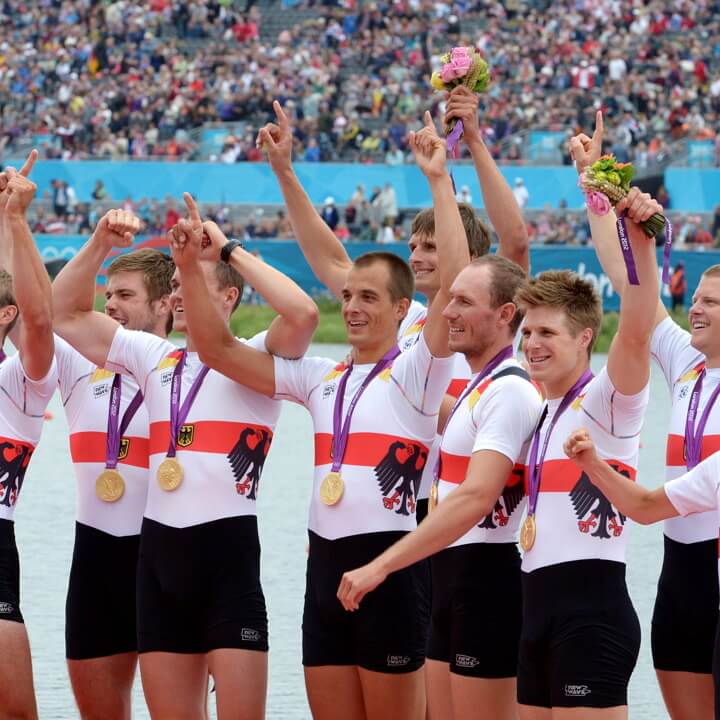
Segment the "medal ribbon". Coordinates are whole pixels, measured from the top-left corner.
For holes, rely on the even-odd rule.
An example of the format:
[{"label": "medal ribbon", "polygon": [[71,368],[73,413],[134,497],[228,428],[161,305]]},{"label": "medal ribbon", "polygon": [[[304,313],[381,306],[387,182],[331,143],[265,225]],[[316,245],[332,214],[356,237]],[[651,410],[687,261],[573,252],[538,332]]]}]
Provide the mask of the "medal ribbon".
[{"label": "medal ribbon", "polygon": [[344,422],[342,420],[342,415],[345,389],[353,368],[352,364],[339,382],[336,393],[333,414],[333,435],[331,448],[332,466],[331,471],[336,473],[340,470],[349,438],[352,417],[358,401],[372,380],[390,365],[400,353],[400,349],[396,345],[379,360],[367,376],[350,402]]},{"label": "medal ribbon", "polygon": [[548,412],[548,406],[546,405],[535,430],[533,436],[528,465],[529,483],[528,516],[534,516],[538,500],[542,468],[551,435],[555,425],[564,411],[568,408],[594,376],[590,369],[587,369],[565,395],[553,416],[547,431],[541,452],[539,453],[540,435],[541,429]]},{"label": "medal ribbon", "polygon": [[[475,388],[494,370],[503,362],[513,356],[513,349],[511,345],[502,350],[488,362],[478,374],[466,387],[453,406],[446,421],[440,441],[441,445],[450,422],[456,411]],[[433,471],[433,484],[438,485],[441,469],[441,455],[438,451],[438,456],[435,463]]]},{"label": "medal ribbon", "polygon": [[4,350],[5,349],[0,348],[0,365],[7,357],[7,356]]},{"label": "medal ribbon", "polygon": [[[457,120],[453,130],[446,136],[447,148],[447,152],[451,158],[455,158],[456,154],[455,150],[464,132],[464,126],[462,120]],[[457,194],[456,186],[452,172],[450,169],[449,173],[453,189],[453,193]]]},{"label": "medal ribbon", "polygon": [[720,394],[720,383],[715,389],[709,398],[696,430],[695,423],[699,402],[702,390],[702,383],[707,370],[703,368],[696,382],[692,392],[685,424],[685,446],[686,464],[688,471],[700,463],[703,433],[713,406]]},{"label": "medal ribbon", "polygon": [[[624,261],[627,269],[628,281],[631,285],[639,285],[639,280],[632,250],[628,235],[626,223],[624,214],[617,219],[617,228],[619,241]],[[666,223],[664,231],[665,235],[665,239],[663,251],[662,282],[668,285],[670,278],[670,260],[673,236],[673,231],[671,222],[666,217]]]},{"label": "medal ribbon", "polygon": [[121,375],[116,373],[111,387],[106,438],[106,460],[105,465],[106,469],[115,469],[118,464],[118,455],[120,448],[120,440],[143,401],[142,391],[138,390],[126,409],[121,421],[118,423],[119,418],[121,391]]},{"label": "medal ribbon", "polygon": [[185,366],[187,351],[183,350],[180,358],[174,370],[172,379],[170,405],[170,442],[166,457],[174,458],[176,456],[177,438],[179,430],[187,418],[190,409],[201,386],[210,368],[204,364],[193,382],[181,407],[180,403],[180,396],[182,381],[182,372]]}]

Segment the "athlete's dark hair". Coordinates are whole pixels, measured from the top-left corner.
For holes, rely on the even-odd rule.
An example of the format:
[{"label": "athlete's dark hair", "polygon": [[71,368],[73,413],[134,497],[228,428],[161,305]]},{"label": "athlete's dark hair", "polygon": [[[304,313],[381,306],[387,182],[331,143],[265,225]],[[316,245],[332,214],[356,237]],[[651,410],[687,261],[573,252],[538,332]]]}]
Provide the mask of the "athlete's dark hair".
[{"label": "athlete's dark hair", "polygon": [[170,256],[156,249],[150,248],[143,248],[119,256],[108,266],[107,273],[108,277],[121,272],[141,272],[143,276],[143,282],[150,302],[154,302],[171,293],[171,281],[175,268],[174,262]]},{"label": "athlete's dark hair", "polygon": [[[465,203],[458,203],[458,207],[466,235],[469,251],[472,258],[484,256],[489,252],[491,242],[489,232],[483,222],[479,219],[471,206]],[[411,233],[433,238],[435,231],[434,208],[428,208],[419,212],[414,218],[411,229]]]},{"label": "athlete's dark hair", "polygon": [[412,300],[415,293],[414,278],[409,265],[399,256],[388,252],[374,251],[359,256],[352,265],[357,268],[365,268],[378,263],[382,263],[387,267],[389,275],[389,281],[388,290],[394,303],[405,298]]},{"label": "athlete's dark hair", "polygon": [[490,299],[493,309],[508,303],[516,304],[516,311],[509,326],[510,331],[515,335],[524,315],[524,311],[517,307],[515,295],[526,279],[526,274],[519,265],[507,259],[494,254],[489,254],[472,260],[471,265],[476,266],[488,266],[491,270]]},{"label": "athlete's dark hair", "polygon": [[[17,307],[17,303],[14,295],[12,275],[4,269],[0,269],[0,308],[11,306]],[[16,313],[15,317],[11,323],[6,327],[6,335],[10,333],[17,321],[18,317],[18,313]]]},{"label": "athlete's dark hair", "polygon": [[228,263],[221,261],[217,261],[215,268],[215,275],[218,283],[218,287],[222,290],[233,287],[238,290],[238,295],[232,309],[232,313],[237,309],[242,299],[244,287],[244,281],[242,276]]},{"label": "athlete's dark hair", "polygon": [[580,277],[577,273],[568,270],[543,272],[535,278],[529,280],[520,287],[515,297],[516,304],[525,312],[530,308],[543,307],[557,308],[563,311],[566,315],[570,331],[573,337],[586,328],[592,329],[592,339],[587,349],[589,357],[599,334],[603,316],[602,302],[593,285]]}]

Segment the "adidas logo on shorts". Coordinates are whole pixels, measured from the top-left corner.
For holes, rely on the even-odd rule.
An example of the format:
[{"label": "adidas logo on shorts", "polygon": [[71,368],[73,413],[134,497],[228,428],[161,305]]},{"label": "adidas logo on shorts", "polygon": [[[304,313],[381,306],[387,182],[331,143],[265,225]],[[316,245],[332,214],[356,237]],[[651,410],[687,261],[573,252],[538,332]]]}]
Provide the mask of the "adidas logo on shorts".
[{"label": "adidas logo on shorts", "polygon": [[403,666],[407,665],[410,661],[410,657],[405,655],[387,655],[387,663],[388,667],[394,667]]},{"label": "adidas logo on shorts", "polygon": [[568,697],[580,697],[585,696],[591,693],[591,691],[587,685],[568,685],[566,684],[564,688],[565,696]]},{"label": "adidas logo on shorts", "polygon": [[479,665],[479,660],[475,657],[462,654],[456,654],[455,662],[458,667],[469,668],[473,668]]},{"label": "adidas logo on shorts", "polygon": [[241,637],[243,641],[256,642],[260,641],[261,637],[260,632],[256,630],[248,628],[242,628],[241,633]]},{"label": "adidas logo on shorts", "polygon": [[0,614],[10,614],[14,612],[15,608],[13,604],[5,602],[0,602]]}]

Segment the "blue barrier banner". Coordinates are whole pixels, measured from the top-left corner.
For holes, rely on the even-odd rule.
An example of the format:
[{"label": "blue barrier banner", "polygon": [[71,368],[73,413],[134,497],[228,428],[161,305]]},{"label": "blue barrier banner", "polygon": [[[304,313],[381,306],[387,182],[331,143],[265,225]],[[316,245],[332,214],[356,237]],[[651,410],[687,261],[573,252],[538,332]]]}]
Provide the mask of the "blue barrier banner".
[{"label": "blue barrier banner", "polygon": [[685,212],[713,212],[715,208],[720,202],[720,169],[696,169],[669,167],[665,172],[665,185],[670,197],[671,202],[670,207]]},{"label": "blue barrier banner", "polygon": [[[613,291],[609,278],[602,271],[593,249],[589,247],[535,246],[531,248],[531,268],[533,275],[552,269],[571,269],[593,284],[601,297],[605,311],[617,311],[619,307],[619,296]],[[259,252],[262,259],[290,277],[312,296],[328,295],[327,289],[316,279],[297,244],[292,241],[248,241],[244,244],[250,250]],[[671,259],[671,271],[676,262],[684,262],[689,292],[685,303],[688,307],[691,295],[699,282],[702,272],[710,266],[720,263],[720,251],[673,251]],[[36,242],[44,261],[72,258],[87,239],[82,236],[46,236],[36,236]],[[381,250],[393,252],[407,261],[410,251],[405,244],[378,245],[373,243],[348,243],[345,248],[353,259],[366,252]],[[156,247],[167,250],[165,238],[157,237],[138,241],[134,249],[141,247]],[[668,305],[670,300],[668,288],[664,286],[661,297]],[[662,263],[662,247],[657,252],[660,267]],[[98,279],[99,284],[105,283],[102,274]]]},{"label": "blue barrier banner", "polygon": [[715,163],[715,146],[713,140],[704,140],[702,141],[692,140],[688,142],[688,156],[687,165],[692,168],[705,167],[712,167]]},{"label": "blue barrier banner", "polygon": [[562,158],[562,153],[561,148],[567,141],[567,135],[563,132],[537,131],[533,131],[529,133],[529,158],[533,161],[543,161],[547,162],[560,163]]},{"label": "blue barrier banner", "polygon": [[201,135],[201,147],[203,153],[209,155],[213,154],[218,155],[221,151],[226,138],[230,135],[229,131],[226,129],[216,128],[214,129],[203,129]]}]

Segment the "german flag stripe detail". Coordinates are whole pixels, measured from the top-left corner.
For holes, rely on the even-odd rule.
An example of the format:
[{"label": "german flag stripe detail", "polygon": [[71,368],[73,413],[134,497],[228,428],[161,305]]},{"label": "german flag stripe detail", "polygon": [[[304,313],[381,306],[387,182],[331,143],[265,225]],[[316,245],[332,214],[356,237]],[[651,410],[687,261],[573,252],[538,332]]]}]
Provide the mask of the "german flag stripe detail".
[{"label": "german flag stripe detail", "polygon": [[455,398],[459,397],[465,389],[468,383],[469,379],[453,379],[448,386],[446,393],[450,395]]},{"label": "german flag stripe detail", "polygon": [[[242,431],[249,428],[258,431],[262,430],[268,433],[271,441],[273,435],[272,431],[268,426],[236,422],[218,421],[200,421],[185,424],[178,434],[178,450],[211,453],[228,454],[238,442]],[[170,442],[170,425],[168,421],[150,423],[150,432],[149,451],[150,455],[166,453]]]},{"label": "german flag stripe detail", "polygon": [[[448,453],[441,451],[441,460],[440,479],[453,484],[461,484],[465,479],[470,460],[470,456],[461,456]],[[508,477],[506,486],[513,486],[520,482],[524,482],[525,466],[521,464],[516,464]]]},{"label": "german flag stripe detail", "polygon": [[[667,439],[666,450],[666,465],[669,467],[686,467],[685,442],[684,436],[673,434],[669,434]],[[720,435],[704,435],[701,447],[701,460],[702,460],[720,451]]]},{"label": "german flag stripe detail", "polygon": [[[78,432],[70,434],[70,447],[72,463],[106,463],[106,457],[107,437],[105,432],[88,432]],[[148,440],[144,438],[128,436],[121,439],[120,462],[123,464],[147,469],[149,465],[148,456]],[[127,455],[122,457],[125,451]]]},{"label": "german flag stripe detail", "polygon": [[[401,442],[407,445],[418,445],[427,454],[428,450],[427,446],[415,440],[391,435],[358,432],[350,435],[343,459],[343,465],[349,465],[365,467],[376,467],[386,455],[391,445],[396,442]],[[315,466],[332,464],[331,448],[332,440],[332,433],[316,433],[315,438]]]},{"label": "german flag stripe detail", "polygon": [[[572,461],[568,459],[561,459],[557,460],[547,460],[543,463],[541,481],[540,492],[555,492],[568,493],[574,488],[582,473],[581,469]],[[631,480],[636,480],[636,470],[622,462],[609,458],[608,463],[620,472],[627,473]],[[525,483],[526,495],[528,490],[529,470],[525,475]]]}]

